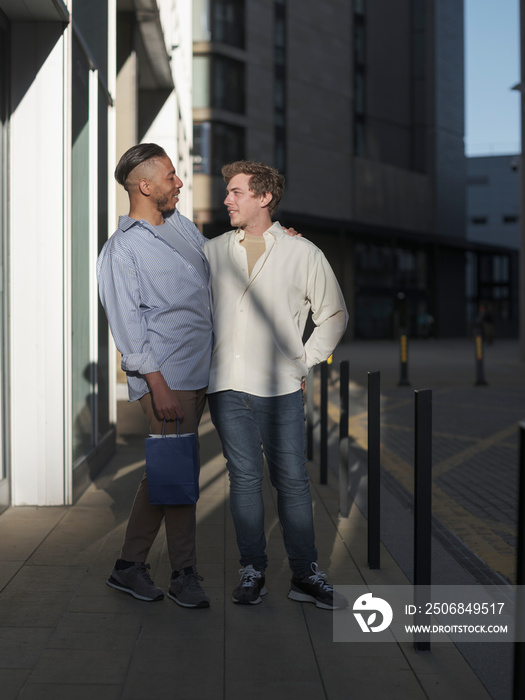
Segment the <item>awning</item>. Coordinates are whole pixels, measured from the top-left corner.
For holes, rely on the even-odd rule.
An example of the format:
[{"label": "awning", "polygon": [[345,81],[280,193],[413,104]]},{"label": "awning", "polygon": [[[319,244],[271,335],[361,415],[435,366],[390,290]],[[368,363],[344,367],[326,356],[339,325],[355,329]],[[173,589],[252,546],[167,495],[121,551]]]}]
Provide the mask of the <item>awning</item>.
[{"label": "awning", "polygon": [[167,50],[158,7],[157,0],[118,0],[118,11],[134,12],[141,41],[139,48],[139,54],[142,62],[141,77],[141,89],[166,89],[171,90],[174,86],[170,63],[170,57]]},{"label": "awning", "polygon": [[52,21],[69,22],[70,17],[68,9],[62,0],[0,0],[0,8],[9,20],[29,22],[34,21]]}]

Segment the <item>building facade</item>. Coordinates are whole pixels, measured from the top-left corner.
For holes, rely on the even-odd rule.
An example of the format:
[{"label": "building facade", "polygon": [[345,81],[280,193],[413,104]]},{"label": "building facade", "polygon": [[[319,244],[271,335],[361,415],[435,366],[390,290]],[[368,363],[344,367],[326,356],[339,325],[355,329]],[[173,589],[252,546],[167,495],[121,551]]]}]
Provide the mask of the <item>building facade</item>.
[{"label": "building facade", "polygon": [[467,292],[469,303],[469,316],[473,318],[480,304],[489,309],[494,318],[496,335],[516,337],[518,333],[519,260],[520,242],[520,168],[521,158],[519,154],[469,157],[467,161],[467,238],[476,248],[470,253],[467,281]]},{"label": "building facade", "polygon": [[186,183],[180,209],[191,215],[192,198],[191,27],[191,5],[175,0],[0,0],[0,264],[2,280],[0,296],[0,362],[2,366],[0,393],[0,508],[11,505],[58,505],[72,503],[114,451],[116,412],[116,354],[99,300],[94,269],[99,250],[116,227],[118,213],[126,213],[128,204],[118,192],[112,175],[117,159],[128,146],[143,140],[162,142]]},{"label": "building facade", "polygon": [[205,234],[213,236],[229,228],[222,204],[224,188],[219,169],[224,162],[242,158],[265,161],[282,170],[288,183],[277,218],[303,232],[325,251],[338,275],[350,310],[349,337],[374,338],[394,337],[403,329],[416,336],[420,331],[418,320],[429,314],[435,319],[434,332],[441,336],[461,336],[468,332],[466,274],[469,245],[465,229],[466,160],[464,156],[463,0],[335,0],[322,6],[312,0],[195,0],[194,4],[194,217]]}]

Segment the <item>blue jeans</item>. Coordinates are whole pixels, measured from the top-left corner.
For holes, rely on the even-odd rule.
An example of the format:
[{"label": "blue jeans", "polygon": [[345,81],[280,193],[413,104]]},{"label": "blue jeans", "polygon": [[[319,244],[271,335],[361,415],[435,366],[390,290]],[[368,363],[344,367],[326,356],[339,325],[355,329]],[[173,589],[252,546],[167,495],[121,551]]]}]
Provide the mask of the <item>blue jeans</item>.
[{"label": "blue jeans", "polygon": [[277,491],[278,512],[283,531],[284,543],[294,577],[309,575],[311,563],[317,561],[309,478],[306,468],[304,410],[301,390],[291,394],[273,397],[260,397],[236,391],[224,391],[210,394],[208,398],[211,416],[222,443],[230,480],[230,505],[241,557],[240,562],[242,566],[252,565],[262,570],[267,567],[266,542],[264,530],[264,507],[262,495],[263,453],[266,458],[271,482]]}]

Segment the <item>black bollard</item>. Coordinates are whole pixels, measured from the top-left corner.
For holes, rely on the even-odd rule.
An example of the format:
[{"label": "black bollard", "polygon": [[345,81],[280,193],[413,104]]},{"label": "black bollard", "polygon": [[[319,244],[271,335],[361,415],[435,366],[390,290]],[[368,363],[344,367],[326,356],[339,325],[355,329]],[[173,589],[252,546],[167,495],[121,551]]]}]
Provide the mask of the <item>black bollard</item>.
[{"label": "black bollard", "polygon": [[[424,610],[424,605],[429,599],[427,595],[431,584],[431,526],[432,504],[432,392],[429,388],[415,392],[415,470],[414,493],[414,604],[418,610]],[[415,633],[414,638],[414,647],[417,652],[430,651],[430,635],[426,633]],[[414,615],[414,625],[424,624],[425,616],[419,612]]]},{"label": "black bollard", "polygon": [[314,430],[314,414],[314,367],[312,367],[307,375],[306,384],[306,456],[309,461],[313,460],[314,446],[313,432]]},{"label": "black bollard", "polygon": [[484,375],[484,350],[483,337],[479,333],[475,335],[476,368],[476,386],[482,386],[487,385]]},{"label": "black bollard", "polygon": [[380,372],[368,372],[368,563],[370,569],[380,569],[380,563]]},{"label": "black bollard", "polygon": [[516,600],[516,629],[515,636],[517,640],[514,645],[514,667],[513,690],[513,700],[523,700],[525,696],[525,642],[521,641],[525,638],[525,598],[523,588],[525,584],[525,422],[521,422],[519,428],[520,435],[519,446],[519,478],[518,501],[518,528],[517,559]]},{"label": "black bollard", "polygon": [[320,404],[320,484],[327,484],[328,447],[328,366],[326,362],[320,364],[321,371]]},{"label": "black bollard", "polygon": [[408,337],[406,333],[402,332],[400,336],[400,378],[398,386],[410,386],[408,379]]},{"label": "black bollard", "polygon": [[340,377],[339,381],[340,403],[339,438],[339,510],[341,517],[348,517],[349,511],[349,496],[348,492],[349,484],[348,464],[349,460],[348,439],[349,403],[349,362],[346,360],[340,362]]}]

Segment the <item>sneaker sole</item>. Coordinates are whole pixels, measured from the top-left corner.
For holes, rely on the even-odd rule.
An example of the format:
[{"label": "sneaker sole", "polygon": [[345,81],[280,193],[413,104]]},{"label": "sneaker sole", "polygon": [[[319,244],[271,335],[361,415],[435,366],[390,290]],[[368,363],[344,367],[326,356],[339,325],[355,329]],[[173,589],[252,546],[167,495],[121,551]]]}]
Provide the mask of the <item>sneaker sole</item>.
[{"label": "sneaker sole", "polygon": [[254,605],[258,604],[262,602],[261,596],[267,595],[268,592],[265,586],[259,591],[259,596],[256,600],[250,601],[252,600],[239,600],[232,596],[232,602],[239,605]]},{"label": "sneaker sole", "polygon": [[210,608],[210,602],[206,600],[201,601],[196,604],[191,604],[185,603],[181,601],[168,591],[168,598],[172,600],[182,607],[189,608]]},{"label": "sneaker sole", "polygon": [[160,601],[164,599],[164,594],[162,593],[154,598],[143,596],[138,594],[130,588],[124,586],[118,582],[111,576],[105,583],[110,587],[120,591],[132,595],[136,599],[141,600],[147,602],[156,602]]},{"label": "sneaker sole", "polygon": [[331,610],[340,609],[336,606],[330,605],[323,603],[312,596],[307,594],[292,590],[289,591],[288,598],[300,602],[307,602],[314,603],[317,608]]}]

